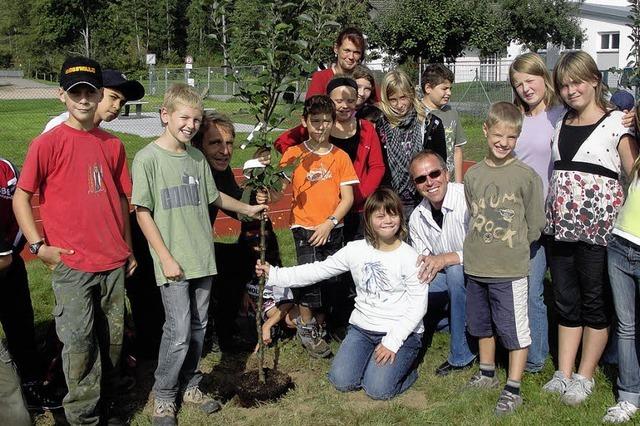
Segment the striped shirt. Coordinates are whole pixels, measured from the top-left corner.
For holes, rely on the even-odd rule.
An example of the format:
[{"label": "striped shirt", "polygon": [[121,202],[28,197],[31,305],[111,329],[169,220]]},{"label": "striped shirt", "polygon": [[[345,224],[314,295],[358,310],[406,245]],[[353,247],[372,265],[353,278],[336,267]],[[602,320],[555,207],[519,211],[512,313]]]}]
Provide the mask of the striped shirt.
[{"label": "striped shirt", "polygon": [[430,202],[424,198],[410,216],[409,225],[411,242],[418,253],[428,255],[437,255],[454,252],[458,255],[461,265],[463,261],[463,243],[467,232],[469,219],[463,184],[455,183],[448,183],[441,210],[443,215],[442,230],[438,225],[432,215]]}]

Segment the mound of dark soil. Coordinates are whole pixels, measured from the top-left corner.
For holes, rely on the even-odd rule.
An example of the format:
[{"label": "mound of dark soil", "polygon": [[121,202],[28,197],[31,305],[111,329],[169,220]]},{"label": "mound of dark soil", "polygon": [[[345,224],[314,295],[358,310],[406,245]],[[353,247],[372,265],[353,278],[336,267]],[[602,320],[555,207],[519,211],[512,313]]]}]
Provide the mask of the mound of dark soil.
[{"label": "mound of dark soil", "polygon": [[237,395],[243,407],[251,407],[263,402],[275,401],[282,396],[288,391],[294,387],[294,383],[289,375],[280,371],[264,368],[266,383],[260,383],[258,375],[258,370],[250,370],[243,373],[239,376],[236,386]]}]

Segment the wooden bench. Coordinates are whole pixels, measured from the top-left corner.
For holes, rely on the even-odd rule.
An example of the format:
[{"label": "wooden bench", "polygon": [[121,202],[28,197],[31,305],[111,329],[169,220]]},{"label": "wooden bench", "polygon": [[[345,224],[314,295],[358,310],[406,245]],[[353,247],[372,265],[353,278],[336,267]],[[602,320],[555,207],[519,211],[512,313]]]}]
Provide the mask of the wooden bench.
[{"label": "wooden bench", "polygon": [[146,101],[128,101],[124,106],[124,111],[122,115],[123,116],[129,116],[130,108],[131,106],[135,106],[136,115],[137,117],[141,117],[142,113],[142,106],[149,103]]}]

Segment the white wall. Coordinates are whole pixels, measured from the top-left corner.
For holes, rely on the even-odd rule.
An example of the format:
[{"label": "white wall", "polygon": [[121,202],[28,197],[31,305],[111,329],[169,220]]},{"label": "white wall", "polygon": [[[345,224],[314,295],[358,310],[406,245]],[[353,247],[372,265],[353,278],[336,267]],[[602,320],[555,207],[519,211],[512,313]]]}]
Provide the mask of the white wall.
[{"label": "white wall", "polygon": [[[600,18],[590,15],[583,15],[581,18],[581,25],[585,32],[585,37],[582,43],[582,49],[588,53],[595,59],[598,64],[599,69],[607,69],[613,66],[621,68],[625,67],[628,61],[627,56],[632,47],[631,41],[628,37],[631,33],[631,29],[623,23],[610,19]],[[604,32],[620,32],[620,46],[617,55],[610,51],[604,51],[600,49],[601,35]],[[611,56],[617,56],[617,58],[611,58]]]}]

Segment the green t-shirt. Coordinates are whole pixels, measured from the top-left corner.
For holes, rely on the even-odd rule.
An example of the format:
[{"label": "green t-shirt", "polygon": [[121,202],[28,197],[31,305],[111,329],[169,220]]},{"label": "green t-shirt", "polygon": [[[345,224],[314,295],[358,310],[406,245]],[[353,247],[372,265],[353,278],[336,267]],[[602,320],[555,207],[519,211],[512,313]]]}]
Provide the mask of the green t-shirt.
[{"label": "green t-shirt", "polygon": [[516,159],[507,164],[496,167],[490,166],[483,160],[471,167],[464,176],[465,195],[470,216],[469,226],[463,246],[464,269],[467,274],[476,277],[502,280],[523,278],[529,274],[530,244],[539,238],[545,223],[541,178],[533,169]]},{"label": "green t-shirt", "polygon": [[[186,280],[217,274],[216,266],[212,230],[207,206],[219,197],[207,160],[200,151],[187,145],[185,153],[173,153],[162,148],[152,142],[136,154],[132,166],[133,184],[132,205],[145,207],[151,210],[154,221],[170,253],[182,268]],[[164,275],[156,252],[151,248],[151,253],[154,263],[156,282],[160,285],[170,282]]]}]

